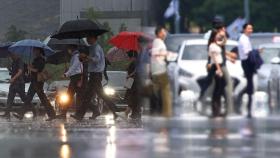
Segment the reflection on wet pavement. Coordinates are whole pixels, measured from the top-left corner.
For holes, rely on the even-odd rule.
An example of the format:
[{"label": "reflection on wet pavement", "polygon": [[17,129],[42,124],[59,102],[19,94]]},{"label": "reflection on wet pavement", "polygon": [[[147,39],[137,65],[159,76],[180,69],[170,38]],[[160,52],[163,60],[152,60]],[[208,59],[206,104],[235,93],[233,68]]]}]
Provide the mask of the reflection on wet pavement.
[{"label": "reflection on wet pavement", "polygon": [[34,122],[28,119],[21,121],[13,120],[9,122],[3,119],[0,120],[0,157],[11,158],[50,158],[54,157],[65,158],[92,158],[147,158],[168,158],[172,157],[181,158],[189,157],[200,158],[223,158],[227,157],[232,158],[238,157],[245,158],[255,157],[260,158],[265,157],[278,158],[280,154],[280,126],[279,122],[280,118],[276,117],[263,118],[248,120],[241,117],[232,117],[225,119],[221,118],[215,119],[210,119],[205,117],[197,116],[182,118],[175,118],[167,120],[162,118],[143,117],[144,128],[126,120],[120,120],[114,121],[112,115],[105,115],[95,120],[87,120],[80,122],[76,122],[70,119],[66,121],[58,120],[49,123],[40,118]]}]

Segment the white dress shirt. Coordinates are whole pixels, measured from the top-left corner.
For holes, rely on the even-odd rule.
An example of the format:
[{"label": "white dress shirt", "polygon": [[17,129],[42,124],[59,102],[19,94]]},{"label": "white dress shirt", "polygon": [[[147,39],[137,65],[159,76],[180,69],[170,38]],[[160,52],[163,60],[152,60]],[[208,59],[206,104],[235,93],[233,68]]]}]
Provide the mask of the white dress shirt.
[{"label": "white dress shirt", "polygon": [[79,57],[79,53],[75,52],[77,53],[73,53],[75,54],[71,57],[70,66],[68,70],[65,74],[66,77],[69,77],[74,75],[81,74],[83,70],[82,71],[83,67],[82,62],[80,62]]},{"label": "white dress shirt", "polygon": [[240,60],[247,60],[249,54],[252,50],[252,46],[250,40],[248,36],[244,34],[242,34],[239,39],[238,44],[238,49]]},{"label": "white dress shirt", "polygon": [[155,38],[153,42],[151,54],[151,73],[154,75],[158,75],[164,73],[168,72],[167,71],[165,59],[166,59],[168,52],[167,54],[167,49],[165,44],[163,40],[159,38]]}]

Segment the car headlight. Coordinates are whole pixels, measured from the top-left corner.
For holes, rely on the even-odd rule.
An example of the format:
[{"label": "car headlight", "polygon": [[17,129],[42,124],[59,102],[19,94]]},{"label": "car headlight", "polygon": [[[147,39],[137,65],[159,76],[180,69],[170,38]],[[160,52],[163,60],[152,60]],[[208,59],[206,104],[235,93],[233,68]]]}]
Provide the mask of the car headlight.
[{"label": "car headlight", "polygon": [[8,93],[3,91],[0,91],[0,97],[7,97],[8,95]]},{"label": "car headlight", "polygon": [[115,95],[115,90],[113,88],[107,87],[105,88],[104,89],[104,93],[109,96],[111,96]]},{"label": "car headlight", "polygon": [[69,95],[65,92],[64,92],[60,94],[59,95],[59,99],[58,97],[59,100],[60,105],[61,104],[65,104],[69,103],[70,99]]}]

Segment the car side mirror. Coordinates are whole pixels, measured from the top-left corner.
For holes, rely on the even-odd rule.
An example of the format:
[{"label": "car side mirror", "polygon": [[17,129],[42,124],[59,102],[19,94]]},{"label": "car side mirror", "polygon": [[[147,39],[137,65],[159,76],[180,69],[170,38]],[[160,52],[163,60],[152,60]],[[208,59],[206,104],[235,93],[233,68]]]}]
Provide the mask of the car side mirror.
[{"label": "car side mirror", "polygon": [[271,64],[280,64],[280,57],[275,57],[271,59]]}]

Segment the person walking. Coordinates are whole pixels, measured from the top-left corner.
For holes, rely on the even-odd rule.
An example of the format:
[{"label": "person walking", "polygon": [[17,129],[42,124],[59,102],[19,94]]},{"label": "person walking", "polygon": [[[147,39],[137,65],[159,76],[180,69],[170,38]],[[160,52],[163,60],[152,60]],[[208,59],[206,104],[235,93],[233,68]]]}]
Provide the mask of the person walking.
[{"label": "person walking", "polygon": [[[11,79],[9,81],[10,85],[9,87],[9,91],[7,101],[7,107],[5,110],[5,114],[1,116],[9,120],[10,118],[10,114],[11,110],[16,94],[18,94],[20,98],[24,103],[24,107],[25,105],[26,100],[25,89],[25,85],[23,76],[24,70],[24,64],[22,60],[21,60],[19,56],[13,53],[10,53],[10,57],[12,60],[12,64],[10,70]],[[32,113],[35,115],[36,115],[34,112]]]},{"label": "person walking", "polygon": [[[222,54],[223,62],[221,66],[221,69],[223,73],[223,77],[225,81],[225,85],[223,94],[225,98],[225,102],[226,110],[224,114],[225,116],[227,113],[231,113],[233,108],[233,97],[232,93],[233,89],[233,85],[232,80],[226,65],[227,60],[229,60],[233,63],[234,63],[237,57],[235,54],[236,53],[228,52],[226,51],[226,47],[225,45],[221,47],[222,49]],[[206,66],[208,74],[206,78],[202,84],[199,100],[204,101],[205,99],[205,93],[209,87],[211,87],[212,84],[211,84],[214,78],[214,73],[209,73],[209,71],[211,68],[211,63],[210,61],[211,59],[209,55],[208,59],[207,66]],[[212,21],[213,29],[218,31],[220,35],[224,37],[225,42],[226,42],[228,35],[226,31],[226,28],[223,22],[223,21],[215,19]],[[212,31],[213,30],[209,31],[210,35],[208,36],[210,36]],[[206,109],[204,106],[203,110],[205,111]]]},{"label": "person walking", "polygon": [[254,86],[253,81],[254,71],[255,73],[254,67],[252,67],[250,62],[249,58],[248,58],[251,51],[253,50],[252,45],[249,38],[253,31],[253,25],[249,23],[247,23],[243,25],[243,32],[240,37],[238,43],[238,51],[242,66],[247,82],[247,86],[246,87],[240,95],[238,96],[238,100],[240,100],[239,104],[235,106],[237,106],[237,112],[242,113],[240,112],[240,108],[242,101],[242,97],[244,93],[247,93],[248,95],[247,114],[247,118],[251,118],[252,116],[251,112],[252,102],[252,96],[254,92]]},{"label": "person walking", "polygon": [[[70,78],[70,82],[68,86],[67,93],[70,99],[67,106],[63,109],[62,110],[61,114],[57,116],[57,118],[66,119],[67,110],[71,105],[75,104],[77,108],[79,106],[82,99],[82,95],[83,73],[83,65],[81,61],[79,59],[79,55],[78,46],[76,45],[69,45],[67,49],[68,53],[72,56],[70,62],[70,66],[67,72],[64,73],[62,77],[65,78]],[[76,100],[74,98],[74,96],[76,93]],[[77,101],[74,103],[74,100]]]},{"label": "person walking", "polygon": [[128,109],[125,111],[126,115],[127,117],[128,115],[131,110],[131,114],[130,118],[135,119],[141,118],[140,112],[138,109],[139,106],[140,108],[139,102],[137,90],[137,84],[138,76],[137,78],[136,68],[137,52],[133,51],[132,51],[127,52],[127,53],[130,60],[131,61],[127,69],[127,82],[134,82],[131,84],[131,87],[126,87],[127,89],[125,96],[125,98],[127,101],[128,105]]},{"label": "person walking", "polygon": [[34,108],[33,105],[31,103],[35,94],[37,93],[42,105],[45,107],[46,112],[48,116],[48,120],[47,118],[46,121],[51,121],[56,118],[55,117],[56,115],[54,109],[51,105],[45,93],[43,88],[44,86],[44,81],[39,80],[38,75],[40,73],[42,73],[45,67],[46,62],[44,58],[44,53],[43,49],[35,47],[34,46],[33,51],[34,59],[32,63],[33,64],[28,65],[28,69],[30,73],[31,71],[31,83],[27,93],[26,103],[30,106],[32,106],[33,107],[24,107],[19,114],[14,114],[15,117],[21,120],[22,120],[24,115],[27,111],[28,109],[26,108]]},{"label": "person walking", "polygon": [[212,116],[214,117],[221,116],[221,97],[224,91],[225,81],[225,79],[223,77],[224,73],[223,75],[222,67],[224,60],[222,53],[223,51],[222,47],[223,47],[225,43],[225,39],[221,31],[216,30],[212,30],[208,44],[208,53],[211,60],[210,61],[211,67],[209,73],[213,75],[214,76],[215,86],[212,97]]},{"label": "person walking", "polygon": [[[112,112],[114,116],[114,120],[115,119],[119,116],[116,114],[116,107],[114,103],[112,101],[104,92],[102,84],[102,75],[104,71],[105,67],[105,58],[103,50],[99,44],[97,42],[97,36],[90,36],[86,38],[89,45],[89,56],[87,56],[88,66],[89,80],[86,87],[85,94],[83,98],[82,105],[80,106],[75,114],[70,116],[77,120],[82,120],[87,110],[90,106],[92,97],[96,95],[100,98],[102,99]],[[95,108],[94,107],[93,115],[91,119],[94,119],[100,115],[100,112]]]},{"label": "person walking", "polygon": [[167,65],[166,61],[167,57],[170,53],[167,49],[165,44],[164,41],[167,35],[167,31],[164,27],[160,26],[155,29],[155,33],[156,37],[153,42],[151,52],[151,70],[152,80],[157,92],[159,90],[161,94],[160,94],[162,101],[162,115],[167,118],[172,117],[173,110],[172,109],[172,96],[171,91],[168,74],[167,71]]}]

